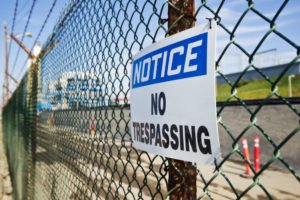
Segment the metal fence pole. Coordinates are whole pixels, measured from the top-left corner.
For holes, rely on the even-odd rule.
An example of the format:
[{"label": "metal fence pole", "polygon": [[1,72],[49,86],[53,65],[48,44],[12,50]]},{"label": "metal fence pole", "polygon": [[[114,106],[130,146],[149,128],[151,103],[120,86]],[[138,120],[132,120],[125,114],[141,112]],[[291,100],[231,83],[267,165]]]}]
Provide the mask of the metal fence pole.
[{"label": "metal fence pole", "polygon": [[[196,167],[190,162],[186,162],[178,160],[172,159],[168,159],[169,165],[169,172],[168,191],[171,192],[170,197],[171,200],[178,199],[196,199],[197,195],[196,186],[197,174]],[[194,16],[195,10],[195,4],[194,0],[170,0],[168,7],[168,19],[169,35],[175,34],[181,31],[185,30],[194,26],[195,24],[195,20]]]},{"label": "metal fence pole", "polygon": [[8,101],[9,97],[9,88],[8,71],[8,57],[7,40],[8,39],[7,32],[7,26],[5,21],[4,24],[4,49],[5,59],[4,57],[5,61],[5,88],[6,86],[5,91],[5,104]]},{"label": "metal fence pole", "polygon": [[38,59],[34,59],[32,64],[31,65],[28,73],[29,77],[28,76],[27,95],[27,109],[29,124],[29,131],[28,146],[29,144],[28,153],[28,172],[27,179],[28,177],[27,184],[27,196],[30,200],[34,199],[34,191],[35,164],[36,142],[36,128],[37,124],[36,120],[37,112],[37,107],[38,85],[38,73],[40,65],[40,60]]}]

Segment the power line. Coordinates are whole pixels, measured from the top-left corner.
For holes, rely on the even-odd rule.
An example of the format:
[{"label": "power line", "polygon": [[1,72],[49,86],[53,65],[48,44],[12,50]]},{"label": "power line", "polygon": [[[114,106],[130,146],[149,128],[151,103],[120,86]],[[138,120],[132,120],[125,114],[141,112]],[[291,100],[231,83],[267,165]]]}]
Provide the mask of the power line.
[{"label": "power line", "polygon": [[[33,49],[35,45],[38,41],[38,40],[42,33],[47,23],[49,18],[50,18],[50,16],[52,13],[56,4],[57,0],[54,0],[47,15],[45,19],[37,36],[32,46],[30,51],[32,52]],[[19,77],[21,75],[25,68],[25,67],[27,60],[28,59],[26,59],[23,65],[23,66],[19,72],[20,73],[16,76]]]},{"label": "power line", "polygon": [[[9,33],[14,34],[14,30],[17,13],[18,5],[18,0],[16,0],[14,11],[14,13],[12,25],[11,32]],[[12,42],[10,42],[9,46],[8,57],[9,57],[11,49]]]},{"label": "power line", "polygon": [[30,7],[25,13],[21,15],[21,13],[19,13],[19,17],[20,15],[19,19],[16,20],[16,25],[17,25],[21,22],[22,22],[24,17],[28,15],[30,11]]},{"label": "power line", "polygon": [[[24,14],[21,12],[25,11],[25,9],[30,1],[31,0],[28,0],[26,1],[21,5],[19,11],[20,9],[19,15]],[[28,10],[28,12],[29,12],[29,11]]]},{"label": "power line", "polygon": [[[21,40],[22,44],[24,39],[25,33],[27,30],[31,17],[31,16],[33,12],[34,7],[36,2],[36,0],[33,0],[33,2],[31,6],[30,12],[28,16],[28,17],[23,33]],[[18,59],[20,51],[20,47],[19,46],[17,53],[17,55],[14,61],[12,72],[11,74],[15,73],[14,72],[14,68],[15,70],[16,63]]]},{"label": "power line", "polygon": [[25,9],[30,1],[31,0],[26,0],[28,1],[24,2],[22,6],[20,6],[20,7],[18,15],[19,15],[18,19],[16,19],[16,25],[20,23],[22,20],[23,22],[23,18],[28,15],[30,11],[30,7],[27,9]]}]

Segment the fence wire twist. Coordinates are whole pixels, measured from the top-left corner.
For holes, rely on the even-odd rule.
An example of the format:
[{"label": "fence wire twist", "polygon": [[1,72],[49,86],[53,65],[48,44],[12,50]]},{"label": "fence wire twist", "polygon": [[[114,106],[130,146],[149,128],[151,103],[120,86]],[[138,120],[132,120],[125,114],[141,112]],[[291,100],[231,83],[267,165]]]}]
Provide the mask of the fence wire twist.
[{"label": "fence wire twist", "polygon": [[[37,199],[165,199],[179,190],[188,186],[186,175],[187,171],[183,171],[166,158],[135,149],[131,146],[130,125],[130,114],[129,71],[133,55],[152,43],[178,31],[179,26],[191,27],[195,23],[205,22],[207,18],[212,18],[218,22],[218,32],[223,32],[228,38],[218,53],[216,68],[218,75],[224,79],[231,89],[227,99],[218,108],[217,114],[219,127],[232,141],[231,150],[223,155],[222,161],[216,165],[214,173],[208,175],[198,167],[196,172],[198,199],[215,199],[213,190],[216,180],[223,179],[226,183],[233,199],[242,199],[254,188],[260,188],[268,200],[274,198],[267,187],[258,178],[276,162],[281,162],[285,168],[299,183],[300,177],[281,153],[281,149],[300,131],[299,124],[279,142],[274,141],[271,134],[260,125],[258,115],[269,99],[274,98],[280,99],[293,113],[300,117],[299,108],[292,104],[278,92],[278,85],[288,71],[299,59],[300,48],[294,41],[278,30],[276,23],[288,4],[288,0],[282,2],[273,16],[267,15],[256,7],[255,2],[250,0],[241,2],[242,11],[231,27],[223,19],[223,9],[232,2],[223,0],[213,6],[204,0],[196,2],[194,15],[183,9],[187,1],[164,1],[112,1],[108,0],[100,1],[94,0],[80,1],[74,0],[69,3],[59,19],[43,50],[54,44],[56,45],[41,58],[39,72],[35,67],[28,73],[3,110],[3,124],[7,149],[15,191],[16,200],[26,196]],[[273,153],[257,173],[249,162],[253,175],[246,189],[237,190],[237,183],[230,179],[224,167],[233,158],[248,163],[240,149],[239,142],[253,128],[273,147]],[[256,55],[271,36],[275,36],[281,40],[295,52],[294,58],[290,59],[284,69],[273,79],[267,76],[256,64]],[[270,91],[267,97],[255,108],[249,106],[245,100],[239,96],[239,84],[249,70],[255,70],[269,85]],[[239,41],[239,28],[250,14],[265,23],[265,31],[253,49],[244,47]],[[239,102],[241,107],[249,114],[249,121],[242,131],[234,133],[221,115],[232,100]],[[221,66],[233,47],[248,58],[247,64],[238,78],[234,81],[230,80],[222,69],[230,66]],[[169,168],[176,170],[177,183],[170,188]],[[172,24],[167,9],[173,9]]]}]

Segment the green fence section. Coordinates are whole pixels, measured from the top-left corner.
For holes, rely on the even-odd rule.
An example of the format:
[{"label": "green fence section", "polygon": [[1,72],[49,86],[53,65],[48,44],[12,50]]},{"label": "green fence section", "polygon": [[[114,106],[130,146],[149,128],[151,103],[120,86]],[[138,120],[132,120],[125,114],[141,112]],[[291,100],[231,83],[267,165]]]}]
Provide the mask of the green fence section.
[{"label": "green fence section", "polygon": [[[258,113],[264,112],[265,103],[272,98],[278,99],[289,108],[289,111],[300,117],[300,110],[278,92],[278,84],[288,71],[299,59],[299,47],[296,43],[277,28],[276,23],[289,4],[289,0],[278,3],[276,10],[271,16],[255,5],[255,1],[176,1],[125,1],[95,0],[79,1],[73,0],[68,4],[43,48],[51,48],[40,60],[41,70],[37,72],[37,67],[32,67],[3,110],[3,124],[5,139],[16,199],[21,199],[27,196],[32,199],[176,199],[180,197],[184,199],[219,199],[216,195],[216,183],[221,180],[225,183],[231,199],[245,199],[252,191],[259,189],[262,198],[269,199],[275,198],[267,185],[259,179],[276,163],[280,163],[299,185],[300,177],[281,153],[281,149],[299,134],[300,127],[298,123],[279,141],[274,141],[273,137],[259,122]],[[231,151],[224,154],[221,162],[216,165],[211,173],[195,164],[171,160],[136,149],[132,147],[130,131],[130,101],[129,80],[132,57],[135,53],[156,41],[189,27],[207,22],[207,18],[212,18],[218,22],[218,36],[224,37],[217,50],[216,70],[218,75],[224,78],[231,89],[226,100],[218,108],[217,114],[219,126],[232,142]],[[238,189],[240,176],[234,181],[225,169],[233,158],[246,163],[240,145],[241,138],[248,136],[250,128],[255,128],[259,135],[271,145],[273,153],[257,173],[250,164],[253,175],[243,189]],[[282,72],[276,76],[276,80],[267,77],[256,63],[259,51],[263,50],[265,44],[269,44],[274,36],[294,52]],[[270,90],[268,96],[255,107],[250,108],[245,100],[239,97],[239,86],[248,70],[254,70],[268,83]],[[222,117],[223,113],[230,101],[237,101],[244,110],[249,113],[249,122],[239,133],[234,132]],[[239,33],[249,29],[240,29],[247,20],[253,18],[263,21],[263,25],[260,37],[257,41],[253,40],[250,47],[239,41]],[[239,78],[233,82],[226,78],[226,69],[232,66],[226,63],[233,48],[248,59]],[[238,4],[238,12],[226,13],[230,4]],[[231,22],[227,21],[226,14],[232,15]]]},{"label": "green fence section", "polygon": [[33,65],[31,67],[3,109],[3,114],[2,125],[4,134],[3,139],[8,159],[11,176],[12,180],[14,199],[32,199],[33,195],[34,167],[35,141],[36,114],[37,96],[37,66]]},{"label": "green fence section", "polygon": [[4,140],[9,164],[14,191],[16,199],[21,199],[22,196],[25,196],[26,192],[25,193],[26,188],[25,187],[27,180],[23,173],[27,171],[27,163],[28,147],[29,139],[28,132],[24,131],[25,125],[25,119],[26,111],[25,113],[26,105],[26,75],[18,89],[11,98],[9,102],[3,110],[3,119],[2,124],[4,135]]}]

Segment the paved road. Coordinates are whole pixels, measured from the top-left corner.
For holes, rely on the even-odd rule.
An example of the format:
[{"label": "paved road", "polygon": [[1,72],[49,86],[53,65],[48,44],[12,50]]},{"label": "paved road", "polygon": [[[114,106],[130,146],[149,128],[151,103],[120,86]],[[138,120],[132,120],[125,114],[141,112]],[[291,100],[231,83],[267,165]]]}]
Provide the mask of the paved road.
[{"label": "paved road", "polygon": [[11,200],[12,198],[12,189],[7,162],[7,160],[4,151],[2,133],[2,126],[1,128],[2,123],[0,120],[0,200]]},{"label": "paved road", "polygon": [[[272,140],[277,145],[281,143],[289,134],[299,126],[299,116],[286,105],[267,105],[269,106],[264,106],[256,116],[257,123]],[[237,137],[250,123],[250,115],[242,106],[234,106],[232,107],[227,107],[222,111],[221,115],[223,123],[229,128],[234,137]],[[264,164],[271,160],[274,153],[274,148],[258,128],[252,127],[243,136],[248,139],[251,160],[253,161],[253,140],[255,136],[259,136],[261,140],[260,142],[261,150],[261,163]],[[300,151],[300,147],[299,143],[300,135],[298,131],[281,149],[280,154],[291,166],[295,171],[300,172],[300,161],[299,157]],[[219,126],[219,132],[221,144],[222,155],[225,156],[231,151],[233,142],[229,135],[223,127]],[[286,167],[281,162],[277,161],[270,166],[275,168],[286,169]],[[249,106],[249,109],[253,112],[259,106]],[[294,104],[295,109],[300,110],[300,104]],[[230,158],[240,160],[239,156],[234,156]]]},{"label": "paved road", "polygon": [[[96,200],[101,199],[115,199],[115,191],[120,199],[132,197],[139,197],[140,187],[146,183],[147,187],[143,187],[141,199],[151,199],[151,194],[158,192],[166,195],[167,189],[167,176],[165,180],[162,175],[166,173],[163,166],[162,159],[151,154],[147,154],[132,149],[129,141],[123,141],[123,148],[119,148],[121,145],[121,140],[107,138],[105,141],[99,138],[92,140],[87,136],[82,133],[77,133],[57,126],[50,128],[45,125],[43,125],[38,128],[45,130],[38,132],[38,138],[36,172],[36,196],[45,199],[65,199],[84,198]],[[257,183],[263,186],[256,185],[247,192],[241,199],[244,200],[265,200],[269,199],[262,187],[266,190],[274,200],[293,200],[300,199],[299,182],[294,176],[285,170],[271,168],[262,172]],[[246,178],[239,176],[245,173],[245,168],[243,162],[229,160],[225,162],[222,168],[223,177],[220,175],[211,182],[207,188],[210,194],[213,199],[229,200],[236,199],[236,195],[234,191],[239,195],[250,187],[254,182],[252,178]],[[203,165],[196,166],[207,183],[214,175],[215,166]],[[203,182],[198,175],[197,186],[198,196],[204,195],[203,189],[204,187]],[[231,185],[226,181],[225,176],[230,180]],[[160,199],[163,197],[158,195],[156,199]],[[87,159],[92,157],[97,160]],[[206,195],[203,199],[209,199]],[[160,191],[157,190],[159,184]],[[122,187],[118,184],[122,183]]]},{"label": "paved road", "polygon": [[[300,185],[299,181],[292,175],[283,170],[277,169],[267,169],[261,174],[259,178],[259,182],[268,192],[271,196],[273,200],[295,200],[300,199],[300,190],[299,192]],[[239,195],[252,185],[254,181],[252,180],[253,174],[248,179],[240,176],[245,173],[245,168],[243,163],[234,161],[227,161],[223,166],[222,171],[230,181],[230,182],[236,191]],[[210,185],[207,189],[213,199],[230,200],[237,198],[228,182],[222,176],[218,176]],[[269,199],[266,194],[262,189],[262,188],[256,185],[245,194],[241,199],[244,200],[267,200]],[[207,182],[213,175],[214,167],[206,165],[199,165],[197,166]],[[203,190],[202,190],[204,186],[198,175],[198,195],[204,195]],[[205,196],[204,200],[208,200],[209,198]]]}]

